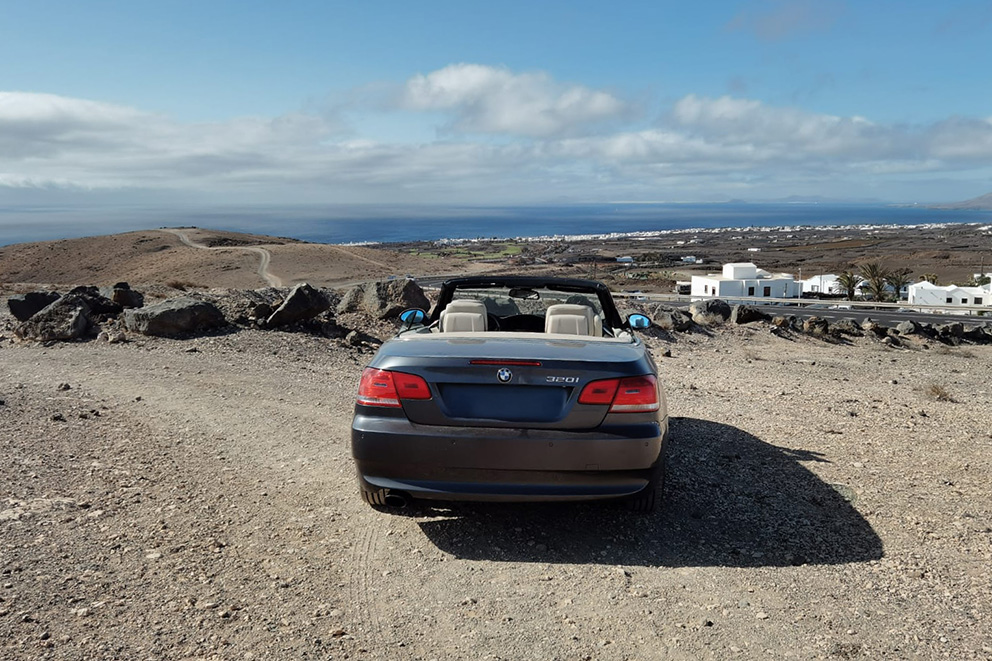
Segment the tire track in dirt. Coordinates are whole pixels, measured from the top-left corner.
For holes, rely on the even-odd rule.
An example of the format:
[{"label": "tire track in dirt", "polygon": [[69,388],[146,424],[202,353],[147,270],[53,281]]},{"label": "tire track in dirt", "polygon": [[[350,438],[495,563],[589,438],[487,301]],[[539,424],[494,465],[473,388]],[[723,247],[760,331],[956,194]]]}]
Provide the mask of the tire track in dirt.
[{"label": "tire track in dirt", "polygon": [[361,536],[352,547],[352,566],[355,570],[349,586],[351,598],[351,633],[356,636],[358,645],[368,650],[388,648],[388,641],[384,640],[384,631],[379,615],[374,587],[377,562],[377,549],[382,525],[380,517],[368,517]]},{"label": "tire track in dirt", "polygon": [[356,259],[390,270],[394,268],[392,265],[357,254],[345,248],[339,246],[329,245],[329,247],[344,254]]}]

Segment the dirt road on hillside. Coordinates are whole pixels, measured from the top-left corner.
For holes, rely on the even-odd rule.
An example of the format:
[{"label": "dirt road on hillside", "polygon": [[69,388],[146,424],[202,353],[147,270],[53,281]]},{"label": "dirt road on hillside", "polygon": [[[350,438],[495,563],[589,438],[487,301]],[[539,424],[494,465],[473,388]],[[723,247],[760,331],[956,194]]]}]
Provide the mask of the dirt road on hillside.
[{"label": "dirt road on hillside", "polygon": [[[897,352],[866,339],[844,347],[736,327],[708,337],[684,335],[661,365],[674,416],[669,482],[662,511],[641,517],[608,505],[466,505],[437,509],[413,508],[393,517],[372,510],[358,499],[348,444],[353,395],[365,355],[301,333],[246,331],[186,341],[139,339],[120,345],[90,342],[41,347],[0,340],[0,486],[0,658],[637,659],[872,659],[992,659],[992,516],[989,347]],[[926,387],[934,382],[965,404],[931,400]]]},{"label": "dirt road on hillside", "polygon": [[270,272],[271,254],[267,249],[255,246],[208,246],[193,241],[184,230],[163,228],[159,230],[177,236],[184,245],[198,249],[220,251],[243,251],[259,255],[260,261],[257,273],[270,287],[282,287],[282,279]]}]

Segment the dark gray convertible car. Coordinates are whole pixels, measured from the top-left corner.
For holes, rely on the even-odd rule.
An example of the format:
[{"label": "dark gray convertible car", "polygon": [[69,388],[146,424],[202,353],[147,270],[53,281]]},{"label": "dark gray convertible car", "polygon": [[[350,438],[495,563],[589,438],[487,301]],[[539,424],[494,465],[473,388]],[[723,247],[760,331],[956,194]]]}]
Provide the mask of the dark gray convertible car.
[{"label": "dark gray convertible car", "polygon": [[633,330],[649,326],[649,318],[638,314],[622,319],[605,284],[588,280],[528,277],[467,277],[445,281],[433,311],[406,310],[400,334],[383,344],[361,376],[352,429],[352,449],[363,499],[373,506],[401,507],[411,499],[491,501],[563,501],[625,498],[633,510],[652,511],[664,476],[664,452],[668,431],[667,407],[654,361]]}]

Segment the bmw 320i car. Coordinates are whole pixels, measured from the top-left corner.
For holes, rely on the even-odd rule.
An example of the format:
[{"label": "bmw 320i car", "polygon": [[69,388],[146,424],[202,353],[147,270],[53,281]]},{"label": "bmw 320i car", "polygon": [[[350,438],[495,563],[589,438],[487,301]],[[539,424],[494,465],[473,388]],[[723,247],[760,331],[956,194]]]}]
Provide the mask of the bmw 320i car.
[{"label": "bmw 320i car", "polygon": [[607,287],[599,282],[574,279],[527,277],[467,277],[444,281],[434,310],[406,310],[399,335],[383,344],[361,376],[352,427],[352,447],[362,498],[373,507],[401,507],[412,499],[488,501],[563,501],[625,499],[633,510],[652,511],[663,480],[668,413],[655,362],[634,330],[651,325],[647,317],[638,313],[622,319]]}]

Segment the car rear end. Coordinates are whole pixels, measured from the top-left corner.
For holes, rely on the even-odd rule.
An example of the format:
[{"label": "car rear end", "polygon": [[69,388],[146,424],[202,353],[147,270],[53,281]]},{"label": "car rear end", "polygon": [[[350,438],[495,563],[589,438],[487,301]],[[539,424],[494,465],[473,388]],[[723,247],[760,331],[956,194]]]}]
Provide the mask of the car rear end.
[{"label": "car rear end", "polygon": [[362,376],[352,429],[352,447],[363,495],[370,504],[400,504],[411,498],[486,501],[557,501],[633,497],[655,487],[662,467],[663,448],[668,429],[667,409],[653,363],[640,343],[608,339],[566,338],[538,335],[488,333],[484,336],[436,336],[402,337],[386,343]]}]

